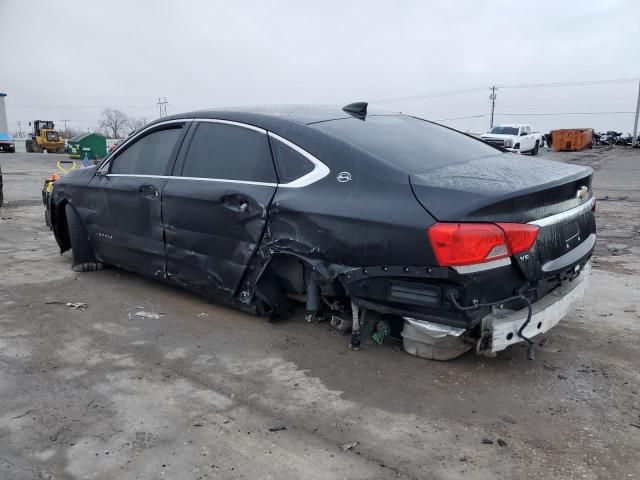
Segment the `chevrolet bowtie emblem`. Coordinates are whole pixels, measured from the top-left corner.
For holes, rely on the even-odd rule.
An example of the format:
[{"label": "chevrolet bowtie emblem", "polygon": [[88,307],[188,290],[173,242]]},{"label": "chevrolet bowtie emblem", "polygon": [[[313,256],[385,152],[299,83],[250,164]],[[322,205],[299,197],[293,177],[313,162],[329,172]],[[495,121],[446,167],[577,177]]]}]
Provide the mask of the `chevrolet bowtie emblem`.
[{"label": "chevrolet bowtie emblem", "polygon": [[580,199],[581,201],[585,199],[588,195],[589,190],[587,186],[581,186],[580,189],[577,190],[576,194],[576,198]]}]

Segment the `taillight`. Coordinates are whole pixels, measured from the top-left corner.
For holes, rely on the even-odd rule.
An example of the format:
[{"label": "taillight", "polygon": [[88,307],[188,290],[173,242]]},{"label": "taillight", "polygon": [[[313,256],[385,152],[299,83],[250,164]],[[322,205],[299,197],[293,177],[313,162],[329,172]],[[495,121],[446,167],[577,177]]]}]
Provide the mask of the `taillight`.
[{"label": "taillight", "polygon": [[513,254],[519,253],[530,249],[535,242],[538,232],[538,227],[534,225],[507,223],[492,224],[488,223],[436,223],[429,228],[427,232],[438,264],[442,266],[457,266],[481,263],[508,257]]},{"label": "taillight", "polygon": [[527,251],[533,246],[537,238],[539,227],[535,225],[511,223],[498,223],[497,225],[505,232],[512,255]]}]

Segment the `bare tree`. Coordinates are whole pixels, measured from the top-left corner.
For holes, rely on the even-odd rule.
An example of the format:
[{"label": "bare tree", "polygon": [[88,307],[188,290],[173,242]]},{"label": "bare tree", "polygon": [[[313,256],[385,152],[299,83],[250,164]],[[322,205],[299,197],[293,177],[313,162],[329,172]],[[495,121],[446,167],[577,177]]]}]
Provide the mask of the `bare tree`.
[{"label": "bare tree", "polygon": [[146,119],[142,118],[129,118],[128,125],[130,131],[129,135],[145,126],[146,122]]},{"label": "bare tree", "polygon": [[80,130],[70,127],[69,127],[65,129],[62,129],[58,131],[60,136],[66,139],[69,139],[80,134],[81,132]]},{"label": "bare tree", "polygon": [[126,114],[116,109],[107,108],[102,111],[101,115],[102,117],[99,124],[101,130],[111,138],[121,138],[128,124],[129,120]]}]

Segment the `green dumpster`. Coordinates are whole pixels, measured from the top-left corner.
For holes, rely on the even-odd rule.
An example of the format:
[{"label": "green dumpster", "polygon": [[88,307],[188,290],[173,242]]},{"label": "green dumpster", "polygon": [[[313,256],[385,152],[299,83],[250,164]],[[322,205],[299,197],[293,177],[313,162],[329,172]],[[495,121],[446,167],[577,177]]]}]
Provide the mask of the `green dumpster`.
[{"label": "green dumpster", "polygon": [[76,136],[68,140],[70,150],[69,157],[72,158],[84,160],[86,155],[90,160],[94,160],[98,158],[103,158],[107,155],[106,137],[98,133],[92,133],[90,132]]}]

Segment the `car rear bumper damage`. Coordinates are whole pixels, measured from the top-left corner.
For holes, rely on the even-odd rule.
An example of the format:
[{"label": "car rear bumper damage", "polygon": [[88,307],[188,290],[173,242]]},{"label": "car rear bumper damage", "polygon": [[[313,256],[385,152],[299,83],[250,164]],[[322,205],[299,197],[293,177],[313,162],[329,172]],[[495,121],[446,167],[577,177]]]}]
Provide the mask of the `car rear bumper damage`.
[{"label": "car rear bumper damage", "polygon": [[[581,270],[579,275],[573,279],[568,281],[532,305],[533,310],[530,321],[521,333],[529,339],[548,331],[555,326],[572,310],[576,303],[583,298],[588,287],[591,270],[591,264],[589,261]],[[490,339],[486,348],[493,352],[497,352],[503,350],[512,344],[522,342],[523,339],[518,332],[527,319],[528,313],[527,308],[516,311],[504,309],[496,309],[482,320],[482,337]]]},{"label": "car rear bumper damage", "polygon": [[438,360],[447,360],[455,358],[474,347],[479,354],[494,354],[505,349],[510,345],[526,341],[547,332],[559,323],[583,297],[588,287],[592,264],[588,262],[582,267],[576,266],[576,276],[567,281],[532,305],[531,317],[524,328],[529,313],[527,307],[516,311],[497,307],[493,308],[491,313],[482,318],[480,338],[475,338],[468,329],[450,326],[403,316],[405,323],[402,333],[405,350],[409,353],[420,357]]}]

